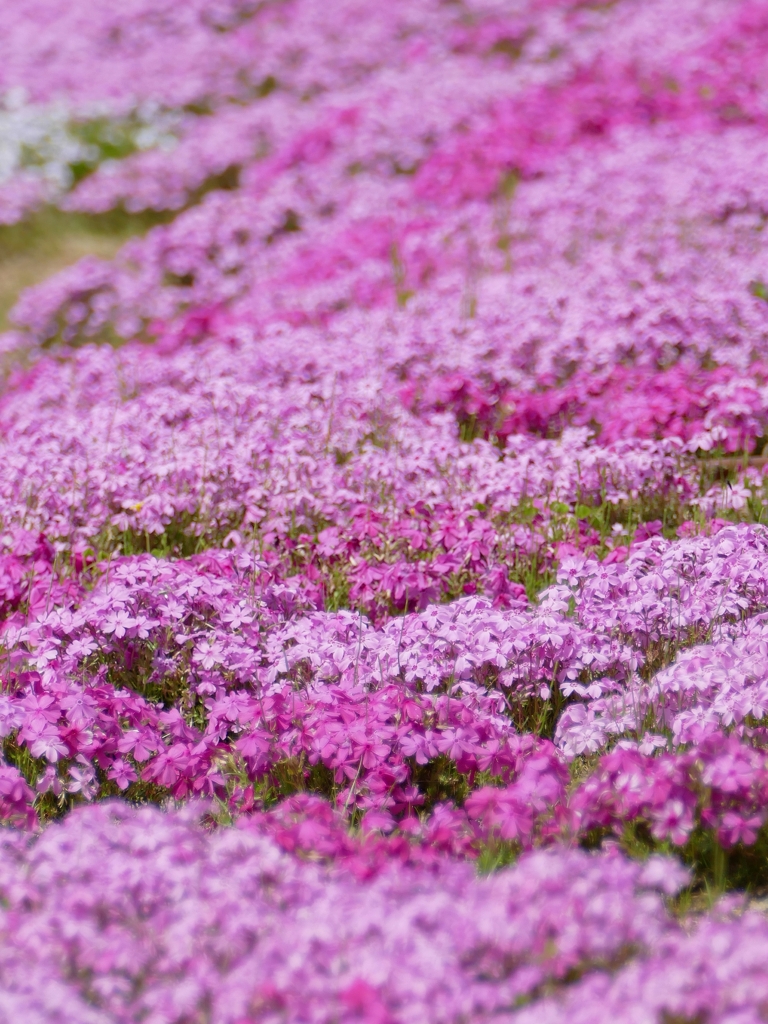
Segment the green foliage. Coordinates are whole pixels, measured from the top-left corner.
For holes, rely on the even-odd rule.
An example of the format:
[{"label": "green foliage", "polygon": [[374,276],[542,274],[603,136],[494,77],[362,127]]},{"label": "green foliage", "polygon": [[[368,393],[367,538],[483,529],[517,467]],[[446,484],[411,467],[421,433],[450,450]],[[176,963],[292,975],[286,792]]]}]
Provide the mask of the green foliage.
[{"label": "green foliage", "polygon": [[[471,790],[468,778],[459,772],[454,762],[443,754],[423,765],[419,764],[413,759],[408,760],[411,771],[412,782],[424,796],[423,812],[428,813],[440,802],[450,801],[459,806],[463,805]],[[475,779],[475,785],[479,784]]]},{"label": "green foliage", "polygon": [[482,875],[487,875],[510,865],[516,861],[520,853],[519,844],[499,839],[492,839],[480,846],[476,864],[478,873]]},{"label": "green foliage", "polygon": [[[169,803],[170,795],[168,790],[154,783],[139,779],[131,784],[125,791],[121,791],[114,781],[107,778],[104,772],[97,770],[97,780],[98,788],[94,798],[99,800],[115,797],[137,804],[151,803],[161,806]],[[33,790],[46,769],[45,759],[32,757],[27,747],[18,744],[15,733],[3,739],[2,750],[5,760],[19,770]],[[34,803],[34,808],[42,824],[61,818],[74,807],[86,801],[80,793],[70,793],[65,790],[57,796],[51,791],[37,794]],[[68,758],[63,758],[57,763],[58,778],[65,779],[69,769],[74,762]]]},{"label": "green foliage", "polygon": [[691,884],[672,901],[672,906],[677,913],[684,914],[696,907],[709,906],[725,892],[740,891],[750,893],[765,891],[768,886],[768,827],[764,826],[759,833],[756,842],[749,847],[740,842],[728,850],[721,845],[713,829],[698,825],[683,846],[653,838],[649,822],[639,819],[626,824],[618,836],[611,828],[596,828],[581,836],[578,844],[585,849],[599,849],[607,842],[618,842],[624,853],[634,859],[643,861],[653,854],[662,854],[680,859],[691,871]]},{"label": "green foliage", "polygon": [[305,755],[282,759],[274,763],[270,770],[254,780],[250,776],[244,761],[239,755],[229,752],[222,755],[218,763],[219,772],[226,779],[228,795],[232,797],[236,789],[242,792],[251,789],[256,805],[266,810],[283,800],[298,793],[311,793],[322,797],[334,803],[338,793],[332,770],[320,763],[311,766]]},{"label": "green foliage", "polygon": [[405,287],[406,277],[406,269],[397,247],[394,243],[391,248],[390,255],[392,265],[396,296],[398,307],[402,309],[407,305],[408,301],[416,293]]},{"label": "green foliage", "polygon": [[133,119],[118,120],[104,117],[83,121],[75,121],[70,126],[70,132],[83,146],[84,154],[81,159],[70,164],[74,184],[78,183],[94,171],[97,166],[107,160],[120,160],[136,152],[138,148],[136,138],[141,126]]}]

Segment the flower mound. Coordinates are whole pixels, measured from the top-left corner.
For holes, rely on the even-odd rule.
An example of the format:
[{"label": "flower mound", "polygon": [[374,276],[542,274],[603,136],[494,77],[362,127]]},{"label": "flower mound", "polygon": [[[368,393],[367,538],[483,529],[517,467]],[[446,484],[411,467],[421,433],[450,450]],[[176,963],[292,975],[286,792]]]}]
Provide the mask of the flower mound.
[{"label": "flower mound", "polygon": [[53,225],[135,233],[111,261],[89,256],[20,294],[0,351],[0,1019],[53,1023],[272,1024],[631,1020],[651,1024],[731,1024],[765,1017],[768,923],[749,905],[768,884],[768,269],[764,240],[768,208],[768,16],[755,0],[665,0],[392,1],[244,0],[6,0],[0,44],[0,250],[12,252]]}]

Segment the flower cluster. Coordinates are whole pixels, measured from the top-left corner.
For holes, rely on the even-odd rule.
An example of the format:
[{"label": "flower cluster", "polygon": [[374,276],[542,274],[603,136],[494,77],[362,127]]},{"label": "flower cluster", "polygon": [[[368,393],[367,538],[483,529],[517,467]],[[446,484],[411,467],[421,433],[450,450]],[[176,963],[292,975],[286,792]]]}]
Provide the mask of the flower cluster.
[{"label": "flower cluster", "polygon": [[[3,1011],[27,1020],[104,1022],[142,1019],[242,1021],[268,1019],[382,1019],[451,1021],[492,1014],[547,989],[566,987],[568,978],[598,965],[604,971],[621,966],[630,950],[682,939],[660,898],[683,884],[686,874],[662,859],[640,866],[615,857],[569,852],[535,854],[510,871],[480,881],[469,866],[443,861],[406,864],[373,855],[368,872],[353,873],[309,863],[286,853],[252,826],[207,835],[190,812],[161,814],[106,804],[72,814],[64,825],[53,825],[31,847],[7,842],[2,859],[2,932],[8,942],[3,955]],[[754,938],[755,921],[744,928],[744,942]]]},{"label": "flower cluster", "polygon": [[12,245],[31,210],[55,204],[55,223],[136,224],[136,234],[111,261],[87,257],[20,295],[0,350],[0,1018],[52,1024],[377,1024],[626,1020],[720,1024],[763,1019],[768,925],[721,889],[768,886],[768,265],[764,241],[768,210],[768,16],[755,0],[680,0],[672,18],[664,1],[337,0],[188,0],[7,0],[0,46],[0,219]]},{"label": "flower cluster", "polygon": [[[350,872],[347,859],[318,866],[284,851],[254,825],[207,835],[191,811],[163,813],[106,804],[74,813],[31,844],[6,840],[2,853],[3,1009],[7,1016],[42,1021],[205,1020],[299,1019],[311,1011],[312,1019],[483,1020],[515,1005],[514,1020],[604,1019],[621,1013],[627,999],[657,1015],[654,1019],[715,1010],[717,1020],[757,1011],[765,998],[763,962],[768,930],[761,914],[737,915],[735,907],[689,931],[680,927],[665,909],[661,895],[673,895],[686,875],[663,857],[635,865],[615,855],[557,852],[531,854],[512,869],[479,880],[467,865],[385,857],[382,844]],[[275,828],[282,847],[288,841],[285,827]]]}]

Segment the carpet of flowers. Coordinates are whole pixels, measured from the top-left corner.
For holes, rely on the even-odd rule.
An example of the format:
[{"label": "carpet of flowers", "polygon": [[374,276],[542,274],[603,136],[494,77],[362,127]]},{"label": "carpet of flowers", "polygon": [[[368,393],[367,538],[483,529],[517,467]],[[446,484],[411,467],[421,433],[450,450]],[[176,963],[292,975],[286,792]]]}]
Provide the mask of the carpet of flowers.
[{"label": "carpet of flowers", "polygon": [[0,240],[54,206],[58,216],[136,218],[136,235],[111,262],[88,257],[21,294],[0,348],[0,1019],[38,1024],[582,1024],[751,1024],[768,1020],[768,916],[754,907],[768,883],[768,349],[768,6],[754,0],[554,0],[184,0],[5,0],[0,23]]}]

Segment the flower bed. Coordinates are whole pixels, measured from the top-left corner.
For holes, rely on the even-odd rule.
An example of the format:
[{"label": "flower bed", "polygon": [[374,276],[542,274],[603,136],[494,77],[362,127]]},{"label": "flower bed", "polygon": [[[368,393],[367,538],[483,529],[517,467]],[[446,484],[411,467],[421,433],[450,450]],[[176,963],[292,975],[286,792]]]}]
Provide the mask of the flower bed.
[{"label": "flower bed", "polygon": [[10,1021],[181,1024],[638,1020],[655,1024],[710,1024],[763,1019],[768,922],[748,905],[768,884],[768,523],[764,453],[768,430],[768,265],[765,260],[768,17],[752,0],[683,0],[672,16],[663,2],[341,1],[331,9],[315,2],[12,2],[0,40],[0,241],[35,216],[114,218],[138,231],[112,261],[88,257],[21,294],[0,345],[0,1017]]}]

